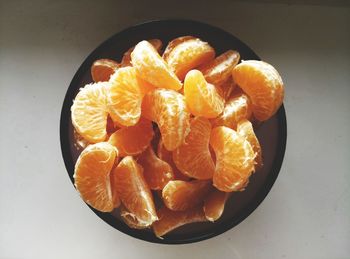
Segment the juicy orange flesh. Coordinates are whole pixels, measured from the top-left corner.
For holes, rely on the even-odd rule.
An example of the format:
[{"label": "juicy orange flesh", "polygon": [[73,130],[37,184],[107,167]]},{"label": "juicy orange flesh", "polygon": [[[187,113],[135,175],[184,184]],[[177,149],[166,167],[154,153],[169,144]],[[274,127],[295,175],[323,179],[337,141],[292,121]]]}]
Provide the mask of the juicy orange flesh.
[{"label": "juicy orange flesh", "polygon": [[184,142],[185,138],[189,132],[190,124],[189,120],[190,116],[183,96],[180,94],[172,90],[162,89],[155,89],[144,96],[142,107],[142,113],[144,117],[157,123],[161,133],[161,135],[165,148],[170,151],[174,150]]},{"label": "juicy orange flesh", "polygon": [[169,181],[165,186],[162,191],[162,196],[165,206],[172,210],[179,211],[183,211],[195,207],[200,204],[204,201],[204,199],[211,189],[211,182],[209,181],[196,180],[188,182],[179,180],[175,180],[173,181]]},{"label": "juicy orange flesh", "polygon": [[94,82],[104,82],[109,80],[111,75],[119,68],[119,64],[116,62],[112,60],[108,59],[98,59],[100,60],[96,60],[91,67],[91,75]]},{"label": "juicy orange flesh", "polygon": [[240,54],[236,51],[230,50],[228,50],[210,62],[209,62],[198,68],[204,74],[206,81],[210,83],[218,86],[222,84],[230,78],[231,76],[232,69],[238,64],[240,58]]},{"label": "juicy orange flesh", "polygon": [[266,62],[253,60],[247,60],[249,61],[244,61],[235,67],[232,71],[232,75],[234,80],[252,100],[254,117],[261,121],[265,121],[275,114],[282,103],[284,95],[284,86],[281,77],[275,68]]},{"label": "juicy orange flesh", "polygon": [[239,134],[247,139],[247,140],[251,145],[256,155],[255,160],[255,170],[260,169],[263,165],[262,152],[260,144],[255,134],[252,124],[249,120],[242,120],[238,123],[237,130],[238,134]]},{"label": "juicy orange flesh", "polygon": [[117,152],[115,148],[107,143],[103,142],[88,146],[80,155],[75,166],[74,179],[74,183],[83,200],[95,209],[106,212],[112,211],[114,207],[118,206],[118,202],[115,197],[113,200],[113,193],[110,181],[110,172],[114,164],[117,154]]},{"label": "juicy orange flesh", "polygon": [[215,165],[210,152],[209,147],[209,142],[211,130],[211,125],[207,118],[196,117],[191,121],[190,132],[187,136],[184,143],[179,147],[173,151],[173,160],[182,173],[190,177],[198,179],[211,179],[215,170]]},{"label": "juicy orange flesh", "polygon": [[158,144],[157,151],[157,153],[158,157],[169,164],[171,166],[174,176],[174,180],[182,180],[187,181],[191,178],[188,176],[187,176],[180,171],[175,164],[173,160],[173,153],[165,148],[161,139],[160,140]]},{"label": "juicy orange flesh", "polygon": [[112,177],[114,177],[118,194],[121,201],[126,208],[137,220],[141,226],[150,226],[157,218],[154,204],[152,195],[150,189],[145,180],[143,174],[143,169],[131,156],[127,156],[122,159],[118,165],[112,172]]},{"label": "juicy orange flesh", "polygon": [[171,166],[166,162],[158,158],[154,152],[152,147],[149,147],[146,151],[139,156],[138,163],[144,168],[143,174],[148,185],[152,190],[162,190],[163,188],[169,181],[174,179],[174,175]]},{"label": "juicy orange flesh", "polygon": [[210,221],[215,221],[219,219],[223,213],[225,204],[227,199],[228,199],[229,194],[218,190],[213,190],[207,197],[204,202],[204,206],[203,207],[205,215],[206,218]]},{"label": "juicy orange flesh", "polygon": [[206,220],[202,207],[194,208],[189,210],[183,211],[172,211],[165,207],[164,207],[157,211],[157,213],[159,218],[160,219],[153,224],[153,230],[157,237],[161,237],[173,230],[177,228],[186,224],[198,222],[205,222]]},{"label": "juicy orange flesh", "polygon": [[200,71],[196,70],[191,70],[186,76],[184,84],[184,93],[187,105],[191,113],[196,116],[200,116],[208,118],[214,118],[218,116],[222,112],[224,108],[224,99],[219,93],[217,89],[214,85],[207,83],[203,75]]},{"label": "juicy orange flesh", "polygon": [[204,42],[197,38],[189,38],[178,43],[174,45],[172,49],[168,51],[167,55],[163,56],[169,66],[175,73],[180,80],[184,79],[188,71],[199,66],[200,65],[210,61],[215,57],[215,51],[208,43]]},{"label": "juicy orange flesh", "polygon": [[224,107],[223,111],[219,116],[212,120],[211,120],[213,127],[220,126],[225,126],[234,129],[236,129],[238,122],[245,119],[251,119],[252,115],[252,107],[251,102],[248,96],[242,93],[231,97],[226,103]]},{"label": "juicy orange flesh", "polygon": [[242,188],[254,169],[254,162],[255,154],[249,142],[243,137],[236,133],[236,131],[224,126],[213,128],[210,139],[210,144],[215,152],[216,156],[216,169],[213,176],[213,183],[216,188],[222,191],[228,192],[240,190]]},{"label": "juicy orange flesh", "polygon": [[108,142],[117,148],[119,152],[119,156],[137,155],[143,152],[149,146],[154,135],[152,123],[146,119],[141,118],[137,124],[133,126],[127,127],[122,128],[114,132],[109,138]]},{"label": "juicy orange flesh", "polygon": [[[133,47],[129,48],[124,54],[121,63],[121,67],[132,66],[131,58],[131,54],[135,47],[134,45]],[[162,47],[162,41],[158,39],[149,39],[151,40],[146,40],[158,51],[156,52],[160,52]]]}]

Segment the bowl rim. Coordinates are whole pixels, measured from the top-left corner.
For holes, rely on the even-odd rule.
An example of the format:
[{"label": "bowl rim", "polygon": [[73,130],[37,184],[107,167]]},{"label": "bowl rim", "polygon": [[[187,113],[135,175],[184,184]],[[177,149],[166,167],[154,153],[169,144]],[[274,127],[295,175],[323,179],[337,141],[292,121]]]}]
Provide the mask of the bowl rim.
[{"label": "bowl rim", "polygon": [[[201,241],[215,237],[231,229],[240,223],[250,215],[262,202],[266,197],[278,177],[283,161],[285,153],[287,140],[287,126],[285,109],[283,103],[276,114],[279,123],[278,132],[279,136],[275,159],[273,163],[274,165],[268,175],[263,186],[259,190],[255,196],[256,198],[251,200],[243,210],[238,213],[238,217],[224,225],[222,224],[209,233],[193,237],[180,239],[161,239],[138,230],[131,229],[123,223],[119,222],[109,213],[103,213],[96,210],[88,205],[91,210],[106,223],[125,234],[135,238],[153,243],[164,244],[187,244]],[[258,61],[260,57],[243,42],[229,32],[212,25],[198,21],[185,19],[158,19],[143,22],[132,25],[114,34],[100,44],[87,56],[79,67],[71,81],[65,95],[61,111],[60,122],[60,141],[61,151],[67,173],[75,189],[73,175],[69,172],[75,169],[70,149],[70,144],[68,131],[71,116],[70,111],[71,103],[75,96],[76,90],[75,86],[79,83],[80,75],[89,69],[98,51],[109,44],[117,38],[131,30],[136,30],[142,27],[160,23],[180,23],[184,25],[188,25],[205,27],[210,30],[214,30],[220,33],[228,34],[231,37],[250,50],[256,57]]]}]

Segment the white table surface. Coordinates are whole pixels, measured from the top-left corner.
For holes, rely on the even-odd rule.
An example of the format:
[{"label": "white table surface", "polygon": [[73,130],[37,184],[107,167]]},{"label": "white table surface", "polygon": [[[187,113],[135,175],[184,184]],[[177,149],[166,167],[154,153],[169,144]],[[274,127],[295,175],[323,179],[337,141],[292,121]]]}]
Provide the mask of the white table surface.
[{"label": "white table surface", "polygon": [[[0,1],[0,239],[0,258],[224,258],[350,258],[350,252],[350,74],[350,6],[312,6],[276,4],[237,3],[214,1],[216,5],[211,6],[184,2],[181,9],[174,2],[166,3],[162,2],[137,6],[137,1],[107,1],[102,4],[97,1]],[[235,228],[219,236],[203,242],[187,245],[158,245],[137,240],[119,232],[97,218],[80,199],[68,178],[61,154],[59,139],[59,121],[62,102],[69,83],[82,61],[97,45],[116,32],[133,24],[151,19],[168,17],[197,19],[216,25],[232,33],[245,42],[264,59],[277,67],[282,74],[286,87],[285,107],[287,112],[288,136],[286,155],[280,174],[269,195],[253,214]]]}]

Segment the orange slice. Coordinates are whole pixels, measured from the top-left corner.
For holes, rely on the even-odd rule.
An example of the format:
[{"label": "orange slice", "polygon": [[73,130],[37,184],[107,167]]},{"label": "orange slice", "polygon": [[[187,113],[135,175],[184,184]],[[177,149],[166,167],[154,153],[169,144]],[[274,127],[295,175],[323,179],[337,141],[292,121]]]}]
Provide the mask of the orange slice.
[{"label": "orange slice", "polygon": [[136,69],[139,76],[153,85],[157,87],[178,90],[183,86],[176,76],[170,69],[164,60],[160,56],[153,46],[149,42],[145,41],[141,41],[141,42],[137,44],[131,54],[132,64]]},{"label": "orange slice", "polygon": [[[132,66],[131,59],[131,54],[135,47],[134,45],[133,47],[129,48],[124,54],[121,63],[121,67]],[[158,39],[151,39],[147,41],[156,49],[158,53],[161,51],[162,45],[162,41]]]},{"label": "orange slice", "polygon": [[178,180],[173,181],[169,181],[167,185],[163,189],[162,196],[165,206],[172,210],[177,211],[183,211],[197,206],[201,204],[204,200],[206,196],[211,190],[211,181],[194,180],[189,182]]},{"label": "orange slice", "polygon": [[208,118],[214,118],[218,116],[222,112],[224,108],[224,99],[219,93],[215,86],[206,82],[204,76],[200,71],[196,70],[192,70],[187,73],[184,83],[184,93],[187,105],[191,113],[196,116],[200,116]]},{"label": "orange slice", "polygon": [[271,65],[263,61],[250,60],[246,61],[243,61],[233,69],[232,73],[234,80],[252,100],[254,116],[260,121],[265,121],[275,114],[283,102],[284,94],[284,86],[281,77],[275,68]]},{"label": "orange slice", "polygon": [[211,120],[213,127],[218,126],[224,126],[229,127],[236,130],[237,124],[240,120],[246,119],[250,119],[252,115],[252,105],[250,100],[247,95],[243,94],[239,94],[235,96],[234,96],[229,99],[225,105],[223,112],[216,118],[212,120]]},{"label": "orange slice", "polygon": [[122,159],[118,165],[112,172],[111,178],[112,176],[116,185],[116,189],[121,200],[123,204],[129,212],[130,217],[133,217],[139,226],[146,227],[151,225],[154,221],[158,219],[156,213],[152,195],[150,190],[144,178],[143,173],[143,169],[131,156],[127,156]]},{"label": "orange slice", "polygon": [[112,120],[124,126],[131,126],[136,124],[140,118],[141,114],[141,107],[142,99],[146,92],[153,88],[150,84],[146,82],[137,76],[135,69],[131,67],[125,67],[117,70],[113,75],[109,81],[111,85],[109,89],[108,100],[108,106],[110,114]]},{"label": "orange slice", "polygon": [[177,167],[174,162],[173,159],[173,152],[169,151],[165,148],[163,144],[162,139],[160,139],[157,149],[157,154],[160,159],[166,162],[171,166],[174,176],[174,180],[181,180],[188,181],[190,178],[182,173]]},{"label": "orange slice", "polygon": [[211,125],[207,118],[197,117],[191,121],[190,132],[187,136],[184,143],[179,147],[173,151],[173,160],[182,173],[190,177],[198,179],[211,179],[215,170],[215,165],[212,159],[211,154],[209,148],[209,142],[211,130]]},{"label": "orange slice", "polygon": [[190,115],[187,109],[184,98],[181,94],[176,92],[176,91],[164,89],[155,89],[144,96],[142,107],[142,114],[144,117],[157,123],[158,127],[159,127],[164,145],[167,150],[172,151],[182,144],[190,129],[190,125],[189,121]]},{"label": "orange slice", "polygon": [[74,175],[75,186],[84,201],[97,210],[104,212],[109,212],[119,205],[119,200],[115,191],[111,186],[110,176],[110,172],[118,155],[117,149],[111,145],[105,142],[90,145],[82,151],[76,163]]},{"label": "orange slice", "polygon": [[107,136],[106,128],[108,112],[107,111],[107,103],[106,99],[107,95],[107,90],[109,86],[108,82],[101,82],[99,83],[89,84],[82,88],[80,90],[73,102],[71,109],[71,117],[72,123],[77,132],[86,140],[91,143],[95,143],[100,142],[105,140]]},{"label": "orange slice", "polygon": [[96,60],[91,67],[91,72],[92,78],[94,82],[102,82],[107,81],[109,80],[111,75],[118,69],[120,65],[115,61],[108,59],[98,59],[100,60]]},{"label": "orange slice", "polygon": [[237,132],[225,126],[221,126],[213,129],[211,133],[210,142],[216,156],[216,169],[213,178],[213,185],[218,189],[225,192],[237,191],[244,187],[244,185],[254,169],[254,163],[255,155],[251,145],[245,138],[236,133]]},{"label": "orange slice", "polygon": [[174,179],[173,171],[170,165],[164,161],[158,158],[154,152],[152,147],[148,147],[146,151],[140,155],[138,159],[138,163],[142,166],[144,170],[143,173],[147,183],[151,190],[162,190],[163,188],[169,181]]},{"label": "orange slice", "polygon": [[186,36],[175,39],[169,43],[163,55],[164,59],[172,70],[177,75],[180,80],[184,79],[188,71],[215,58],[215,51],[208,43],[203,41],[198,38],[194,38],[190,36]]},{"label": "orange slice", "polygon": [[222,192],[218,190],[213,190],[205,199],[203,208],[204,210],[205,216],[208,220],[213,222],[219,219],[221,216],[224,210],[225,204],[229,196],[229,194],[225,192]]},{"label": "orange slice", "polygon": [[154,135],[152,124],[148,119],[141,118],[137,124],[133,126],[127,127],[122,128],[114,132],[109,138],[108,142],[117,148],[119,152],[119,156],[124,157],[124,156],[141,154],[149,146]]},{"label": "orange slice", "polygon": [[231,76],[232,70],[238,63],[240,59],[240,55],[237,51],[229,50],[228,50],[213,60],[199,67],[199,69],[203,74],[207,82],[208,82],[217,86],[222,84],[228,80]]},{"label": "orange slice", "polygon": [[121,205],[120,208],[120,215],[122,219],[130,228],[137,229],[144,229],[150,226],[147,225],[144,225],[140,224],[140,223],[133,213],[131,213],[124,207],[126,206]]},{"label": "orange slice", "polygon": [[228,79],[228,80],[217,87],[219,90],[220,88],[219,92],[221,92],[221,96],[223,97],[225,101],[228,101],[231,96],[232,95],[237,91],[234,91],[238,88],[236,84],[234,83],[232,79]]},{"label": "orange slice", "polygon": [[205,215],[204,217],[203,209],[200,207],[184,211],[173,211],[163,206],[157,213],[160,219],[154,223],[152,227],[154,232],[156,236],[160,238],[168,233],[173,230],[177,228],[190,223],[201,222],[205,222],[206,220]]},{"label": "orange slice", "polygon": [[262,152],[260,144],[256,136],[251,122],[247,120],[243,120],[238,123],[237,130],[238,134],[246,138],[251,145],[255,153],[255,170],[260,169],[263,165]]}]

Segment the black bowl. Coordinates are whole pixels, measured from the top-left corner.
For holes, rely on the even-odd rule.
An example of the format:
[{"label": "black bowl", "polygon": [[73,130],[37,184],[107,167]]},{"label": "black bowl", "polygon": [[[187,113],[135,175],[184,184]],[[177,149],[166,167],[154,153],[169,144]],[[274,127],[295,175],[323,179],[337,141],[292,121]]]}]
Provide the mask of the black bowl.
[{"label": "black bowl", "polygon": [[[257,129],[256,133],[262,146],[264,158],[264,167],[253,175],[248,186],[244,192],[235,192],[227,203],[222,217],[216,223],[195,223],[184,226],[168,234],[162,239],[157,238],[150,230],[137,230],[129,228],[118,216],[116,212],[112,213],[102,213],[90,207],[100,218],[113,227],[124,233],[136,238],[156,243],[173,244],[179,244],[195,242],[211,238],[224,232],[234,227],[246,218],[254,211],[267,195],[279,174],[285,152],[287,131],[285,111],[283,104],[276,114]],[[184,35],[192,35],[198,37],[212,44],[218,55],[229,49],[238,50],[243,60],[260,59],[249,47],[228,32],[213,26],[199,22],[184,20],[165,20],[161,21],[152,21],[130,27],[116,34],[97,47],[85,60],[76,73],[67,91],[63,105],[61,114],[60,129],[61,149],[68,174],[73,184],[74,165],[79,154],[74,146],[73,129],[71,119],[70,108],[79,88],[92,81],[89,68],[96,59],[109,58],[120,61],[124,52],[132,46],[144,39],[158,38],[162,40],[165,45],[172,39]]]}]

